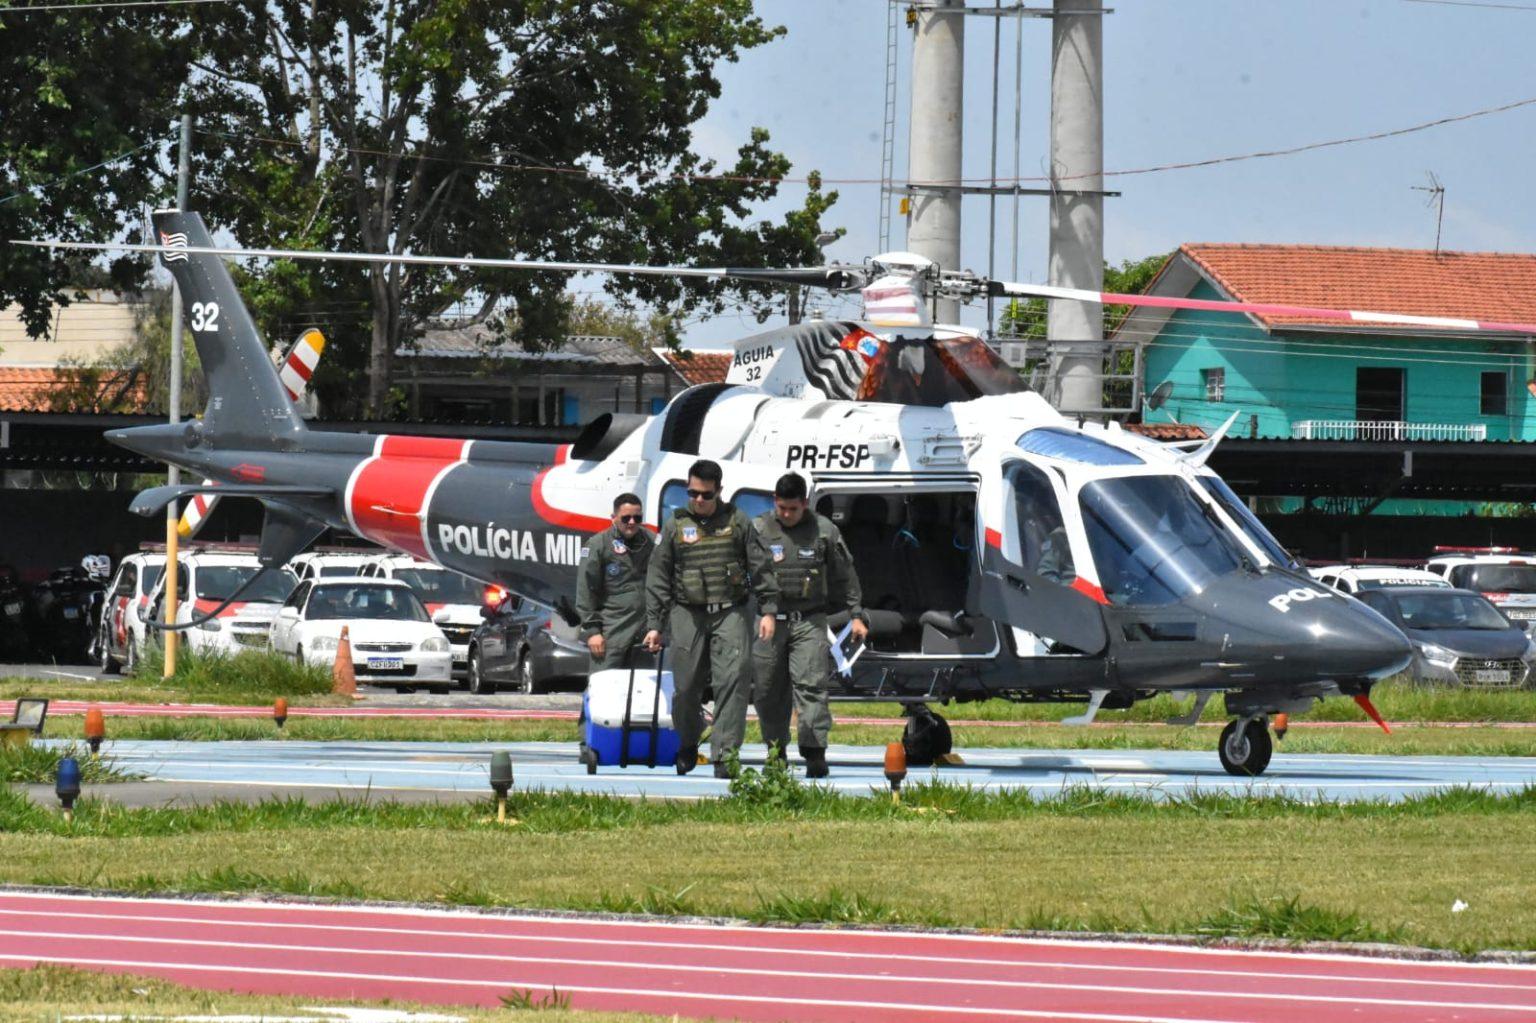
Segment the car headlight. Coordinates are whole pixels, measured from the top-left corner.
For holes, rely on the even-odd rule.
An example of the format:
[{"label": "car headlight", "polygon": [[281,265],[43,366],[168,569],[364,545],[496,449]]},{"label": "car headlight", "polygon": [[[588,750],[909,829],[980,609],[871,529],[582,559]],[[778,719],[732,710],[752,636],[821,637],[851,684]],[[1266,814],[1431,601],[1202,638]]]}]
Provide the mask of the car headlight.
[{"label": "car headlight", "polygon": [[450,647],[448,641],[442,637],[430,637],[421,642],[419,649],[423,652],[432,653],[444,653],[449,651]]},{"label": "car headlight", "polygon": [[338,645],[338,638],[331,636],[318,636],[312,640],[310,646],[312,651],[324,653],[334,653]]},{"label": "car headlight", "polygon": [[200,623],[199,627],[202,631],[213,632],[223,631],[224,625],[222,621],[215,619]]},{"label": "car headlight", "polygon": [[1423,657],[1431,664],[1438,667],[1449,669],[1454,668],[1457,660],[1457,654],[1441,646],[1431,643],[1419,643],[1419,650]]}]

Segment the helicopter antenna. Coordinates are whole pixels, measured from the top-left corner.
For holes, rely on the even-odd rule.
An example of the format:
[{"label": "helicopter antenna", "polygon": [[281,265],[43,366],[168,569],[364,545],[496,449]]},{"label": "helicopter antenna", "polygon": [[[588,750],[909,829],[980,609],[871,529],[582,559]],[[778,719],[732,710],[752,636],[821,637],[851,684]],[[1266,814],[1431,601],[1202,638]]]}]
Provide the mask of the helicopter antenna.
[{"label": "helicopter antenna", "polygon": [[1426,171],[1429,182],[1427,186],[1410,186],[1412,190],[1422,191],[1428,193],[1425,205],[1435,207],[1437,211],[1436,226],[1435,251],[1438,256],[1440,251],[1444,204],[1445,188],[1433,171]]}]

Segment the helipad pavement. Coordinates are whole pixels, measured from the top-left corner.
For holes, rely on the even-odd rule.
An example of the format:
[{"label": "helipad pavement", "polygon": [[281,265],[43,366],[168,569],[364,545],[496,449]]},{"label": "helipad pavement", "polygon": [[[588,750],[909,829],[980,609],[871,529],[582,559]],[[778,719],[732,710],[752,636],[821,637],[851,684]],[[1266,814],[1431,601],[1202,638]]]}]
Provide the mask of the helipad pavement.
[{"label": "helipad pavement", "polygon": [[[102,749],[121,769],[155,781],[265,787],[366,790],[381,795],[391,791],[487,793],[490,753],[504,749],[512,755],[516,788],[689,798],[725,794],[728,783],[713,778],[707,766],[680,778],[670,766],[655,769],[604,767],[591,777],[577,760],[577,745],[563,742],[468,743],[251,741],[196,742],[123,740],[107,742]],[[1458,785],[1508,793],[1536,784],[1536,757],[1448,757],[1276,754],[1266,775],[1253,779],[1230,777],[1219,765],[1215,752],[988,749],[959,749],[965,765],[911,769],[908,782],[934,778],[987,789],[1020,788],[1045,795],[1074,787],[1142,793],[1154,799],[1197,791],[1263,795],[1282,793],[1301,798],[1343,801],[1392,800]],[[850,793],[886,788],[880,748],[835,746],[828,752],[833,774],[826,784]],[[765,751],[761,745],[743,748],[743,764],[761,765]]]}]

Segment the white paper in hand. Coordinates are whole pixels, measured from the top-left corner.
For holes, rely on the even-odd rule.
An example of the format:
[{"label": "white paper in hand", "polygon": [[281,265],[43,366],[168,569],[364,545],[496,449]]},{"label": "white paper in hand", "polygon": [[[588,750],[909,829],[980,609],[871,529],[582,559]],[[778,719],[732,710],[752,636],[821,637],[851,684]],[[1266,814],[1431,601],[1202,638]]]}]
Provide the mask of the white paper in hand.
[{"label": "white paper in hand", "polygon": [[830,641],[831,651],[837,672],[845,677],[851,677],[852,667],[864,651],[866,644],[862,643],[849,655],[845,650],[844,645],[851,634],[852,619],[836,636],[829,627],[827,631]]}]

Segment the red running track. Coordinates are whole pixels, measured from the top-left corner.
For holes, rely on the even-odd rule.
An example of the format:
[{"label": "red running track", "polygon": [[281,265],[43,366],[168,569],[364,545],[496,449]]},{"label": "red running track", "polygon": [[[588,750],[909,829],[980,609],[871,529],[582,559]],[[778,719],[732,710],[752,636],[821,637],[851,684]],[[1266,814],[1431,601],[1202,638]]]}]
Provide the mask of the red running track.
[{"label": "red running track", "polygon": [[516,988],[541,996],[557,988],[578,1008],[751,1020],[876,1021],[1045,1020],[1204,1023],[1356,1023],[1531,1020],[1536,1017],[1536,967],[1415,961],[1335,955],[1217,950],[1163,945],[871,931],[782,929],[596,918],[508,916],[461,911],[66,896],[40,892],[0,891],[0,967],[48,961],[107,971],[147,974],[202,988],[359,1000],[402,999],[427,1003],[492,1006]]}]

